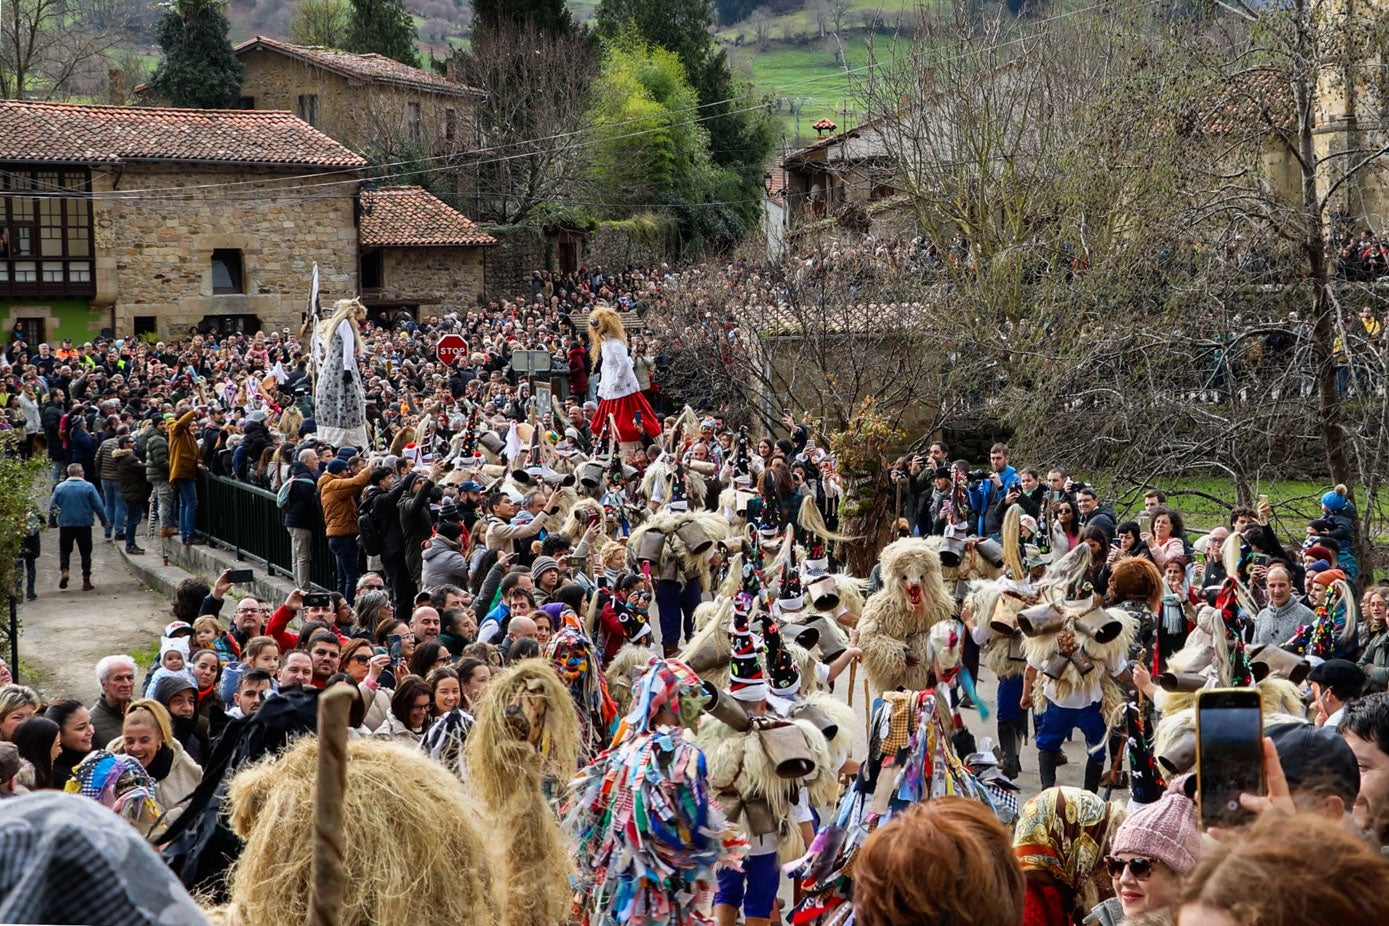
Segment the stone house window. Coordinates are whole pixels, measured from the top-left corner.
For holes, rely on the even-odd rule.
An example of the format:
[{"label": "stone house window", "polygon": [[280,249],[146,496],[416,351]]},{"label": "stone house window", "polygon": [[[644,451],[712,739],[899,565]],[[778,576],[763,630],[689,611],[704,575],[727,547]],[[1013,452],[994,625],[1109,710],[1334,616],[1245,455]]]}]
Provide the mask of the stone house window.
[{"label": "stone house window", "polygon": [[452,143],[456,137],[456,110],[453,108],[447,108],[445,114],[445,140]]},{"label": "stone house window", "polygon": [[417,102],[411,102],[407,104],[408,130],[410,140],[416,142],[420,141],[422,129],[421,122],[421,105]]},{"label": "stone house window", "polygon": [[298,114],[301,119],[317,129],[318,126],[317,96],[312,94],[298,95]]},{"label": "stone house window", "polygon": [[379,249],[362,253],[360,258],[359,269],[360,288],[363,292],[372,291],[379,291],[383,286],[384,269],[383,264],[383,254]]},{"label": "stone house window", "polygon": [[255,110],[255,96],[240,96],[238,100],[237,108],[244,110]]},{"label": "stone house window", "polygon": [[213,293],[219,295],[240,294],[244,293],[244,281],[242,253],[239,249],[216,249],[212,252],[211,263]]}]

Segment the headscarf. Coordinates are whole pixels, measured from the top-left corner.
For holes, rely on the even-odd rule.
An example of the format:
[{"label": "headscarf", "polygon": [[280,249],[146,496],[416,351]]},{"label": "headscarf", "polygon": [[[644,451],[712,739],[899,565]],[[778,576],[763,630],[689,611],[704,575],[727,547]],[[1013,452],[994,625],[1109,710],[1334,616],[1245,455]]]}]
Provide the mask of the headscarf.
[{"label": "headscarf", "polygon": [[[136,830],[115,822],[108,811],[71,794],[44,792],[0,802],[0,923],[119,923],[134,926],[190,926],[208,922],[176,877]],[[109,759],[110,753],[96,753]]]},{"label": "headscarf", "polygon": [[1054,787],[1042,791],[1024,806],[1015,830],[1014,851],[1023,871],[1038,871],[1048,873],[1059,883],[1077,892],[1103,858],[1111,830],[1116,825],[1115,812],[1109,804],[1091,792],[1071,787]]}]

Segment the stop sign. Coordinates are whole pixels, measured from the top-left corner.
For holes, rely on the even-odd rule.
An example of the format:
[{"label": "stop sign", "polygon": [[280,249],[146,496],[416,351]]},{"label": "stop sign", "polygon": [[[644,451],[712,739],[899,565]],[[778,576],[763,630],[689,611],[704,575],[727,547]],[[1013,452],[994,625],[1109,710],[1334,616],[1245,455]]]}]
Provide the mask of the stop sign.
[{"label": "stop sign", "polygon": [[445,364],[450,366],[462,360],[466,360],[469,353],[468,345],[463,337],[457,334],[446,334],[440,337],[436,347],[436,354],[439,360]]}]

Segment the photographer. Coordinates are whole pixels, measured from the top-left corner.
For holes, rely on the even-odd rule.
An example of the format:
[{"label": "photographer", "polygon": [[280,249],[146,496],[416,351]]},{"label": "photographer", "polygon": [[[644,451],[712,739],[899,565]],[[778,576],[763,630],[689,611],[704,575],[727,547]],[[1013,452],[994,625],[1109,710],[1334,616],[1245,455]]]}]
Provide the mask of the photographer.
[{"label": "photographer", "polygon": [[980,535],[995,540],[1001,540],[1003,516],[1009,506],[1020,499],[1022,491],[1020,480],[1016,471],[1010,464],[1008,447],[1002,443],[995,443],[990,450],[990,463],[991,469],[986,478],[975,480],[972,472],[969,494],[971,507],[979,513],[977,528]]},{"label": "photographer", "polygon": [[931,532],[928,509],[931,496],[931,477],[933,470],[927,466],[927,459],[918,453],[900,458],[893,466],[890,475],[893,484],[899,495],[900,505],[897,516],[907,520],[914,534],[925,536]]}]

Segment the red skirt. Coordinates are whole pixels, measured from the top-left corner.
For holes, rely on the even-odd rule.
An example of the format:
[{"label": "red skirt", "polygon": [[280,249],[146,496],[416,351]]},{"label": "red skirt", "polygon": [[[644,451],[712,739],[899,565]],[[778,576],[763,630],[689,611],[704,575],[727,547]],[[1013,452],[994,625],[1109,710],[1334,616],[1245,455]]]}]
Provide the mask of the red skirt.
[{"label": "red skirt", "polygon": [[[658,437],[662,431],[661,422],[642,392],[637,391],[616,399],[605,399],[601,401],[590,423],[595,439],[608,439],[610,427],[609,415],[616,421],[619,443],[641,443],[645,437]],[[640,414],[640,425],[635,421]]]}]

